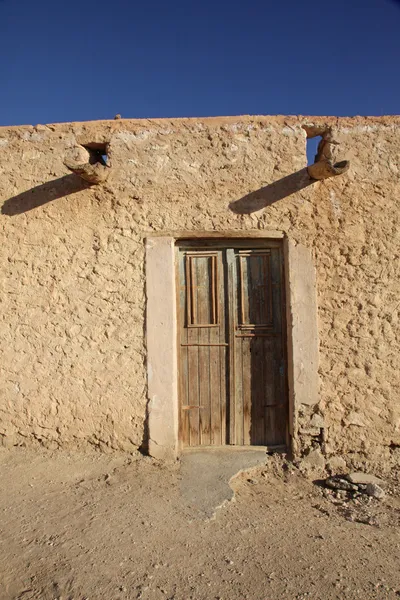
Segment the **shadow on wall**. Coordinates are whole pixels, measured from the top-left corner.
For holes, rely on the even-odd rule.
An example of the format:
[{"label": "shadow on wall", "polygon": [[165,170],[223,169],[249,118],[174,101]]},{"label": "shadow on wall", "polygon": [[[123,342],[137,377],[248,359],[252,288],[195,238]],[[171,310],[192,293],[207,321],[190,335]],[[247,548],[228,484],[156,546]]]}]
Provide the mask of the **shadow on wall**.
[{"label": "shadow on wall", "polygon": [[[1,210],[2,214],[12,216],[24,213],[39,207],[52,201],[89,188],[94,185],[73,174],[69,174],[55,180],[42,184],[5,201]],[[251,214],[271,205],[276,202],[315,183],[309,176],[306,168],[303,169],[272,183],[230,203],[229,207],[235,214]]]},{"label": "shadow on wall", "polygon": [[241,198],[230,203],[229,207],[234,213],[241,214],[251,214],[271,205],[278,201],[315,183],[310,177],[306,168],[302,169],[266,186],[248,194]]},{"label": "shadow on wall", "polygon": [[59,198],[75,193],[88,188],[92,185],[74,174],[69,174],[52,181],[44,183],[5,201],[1,210],[2,214],[9,216],[13,216],[27,212]]}]

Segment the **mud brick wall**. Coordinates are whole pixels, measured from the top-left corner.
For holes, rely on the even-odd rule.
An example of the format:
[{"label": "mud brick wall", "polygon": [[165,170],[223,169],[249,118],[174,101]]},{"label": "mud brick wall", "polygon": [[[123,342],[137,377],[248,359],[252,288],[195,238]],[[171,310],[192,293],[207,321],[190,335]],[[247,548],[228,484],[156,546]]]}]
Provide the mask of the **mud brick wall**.
[{"label": "mud brick wall", "polygon": [[[208,231],[227,232],[260,230],[283,231],[291,242],[311,249],[316,272],[318,301],[320,394],[318,405],[297,407],[295,432],[300,450],[320,443],[326,455],[356,453],[384,458],[400,442],[399,365],[400,258],[400,118],[231,117],[225,118],[160,120],[126,120],[0,128],[1,280],[0,364],[1,368],[0,437],[4,445],[42,445],[46,447],[84,448],[91,444],[104,450],[135,450],[143,441],[147,398],[145,329],[145,237],[156,232]],[[344,175],[311,184],[306,175],[306,135],[327,131],[337,144],[333,147],[339,159],[350,159],[350,170]],[[84,146],[107,144],[109,175],[106,183],[93,187],[68,171],[63,162],[67,155],[85,155]]]}]

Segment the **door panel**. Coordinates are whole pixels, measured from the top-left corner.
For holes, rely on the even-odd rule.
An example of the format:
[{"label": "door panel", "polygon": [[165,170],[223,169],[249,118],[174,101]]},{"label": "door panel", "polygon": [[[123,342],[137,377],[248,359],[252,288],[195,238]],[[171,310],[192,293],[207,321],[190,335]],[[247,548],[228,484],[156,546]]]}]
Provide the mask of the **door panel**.
[{"label": "door panel", "polygon": [[285,375],[284,332],[282,328],[283,301],[282,296],[282,265],[281,248],[273,248],[236,250],[227,250],[235,256],[230,259],[236,266],[236,281],[234,277],[231,284],[237,288],[236,304],[233,308],[234,324],[235,388],[233,394],[233,401],[236,421],[232,443],[240,445],[285,445],[287,434],[287,409]]},{"label": "door panel", "polygon": [[270,265],[270,250],[260,251],[256,250],[254,251],[238,251],[237,256],[239,279],[239,295],[238,302],[239,306],[238,323],[241,327],[272,327],[272,321],[271,272]]},{"label": "door panel", "polygon": [[226,380],[227,330],[224,297],[224,283],[223,278],[222,251],[199,251],[181,250],[179,254],[179,290],[180,384],[180,437],[184,446],[214,445],[226,445]]},{"label": "door panel", "polygon": [[184,247],[178,249],[179,275],[179,297],[178,302],[180,351],[179,364],[180,392],[180,436],[183,446],[221,445],[225,444],[283,446],[287,444],[287,402],[285,364],[285,348],[282,252],[280,245],[275,241],[263,247],[250,247],[228,248],[220,244],[213,247]]}]

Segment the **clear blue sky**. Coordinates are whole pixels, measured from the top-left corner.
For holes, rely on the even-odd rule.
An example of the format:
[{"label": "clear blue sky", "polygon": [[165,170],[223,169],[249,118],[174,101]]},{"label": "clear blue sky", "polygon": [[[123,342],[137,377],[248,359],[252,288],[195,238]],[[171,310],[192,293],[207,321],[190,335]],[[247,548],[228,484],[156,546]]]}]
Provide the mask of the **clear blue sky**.
[{"label": "clear blue sky", "polygon": [[39,123],[113,118],[117,112],[126,118],[226,115],[243,114],[378,115],[400,113],[400,3],[389,0],[318,0],[239,0],[95,0],[0,0],[0,125]]}]

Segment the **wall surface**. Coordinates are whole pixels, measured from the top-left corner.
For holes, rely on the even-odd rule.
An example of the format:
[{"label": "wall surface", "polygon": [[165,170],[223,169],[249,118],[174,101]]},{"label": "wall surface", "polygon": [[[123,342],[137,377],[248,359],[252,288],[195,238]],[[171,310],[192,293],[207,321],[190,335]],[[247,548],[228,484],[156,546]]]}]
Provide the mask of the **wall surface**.
[{"label": "wall surface", "polygon": [[[301,403],[296,407],[295,435],[299,449],[321,444],[326,455],[340,454],[385,457],[400,443],[399,285],[400,219],[400,118],[231,117],[227,118],[134,121],[129,120],[0,128],[1,280],[0,367],[2,371],[0,409],[0,436],[5,446],[40,444],[50,448],[95,446],[105,450],[134,450],[143,443],[148,398],[145,333],[145,238],[159,233],[173,237],[181,232],[241,232],[282,230],[292,246],[300,245],[314,263],[317,287],[320,386],[318,406]],[[310,132],[329,127],[337,157],[352,162],[348,174],[313,184],[306,173],[306,126]],[[91,186],[67,170],[63,162],[66,155],[86,156],[81,145],[108,143],[110,174],[104,185]]]}]

